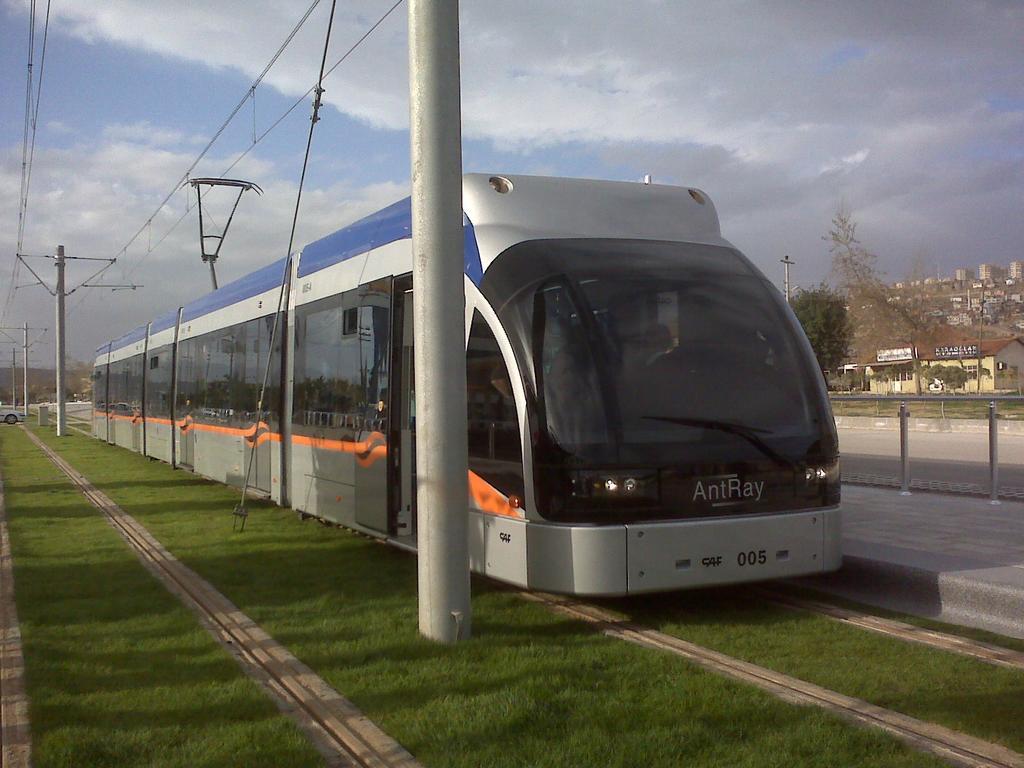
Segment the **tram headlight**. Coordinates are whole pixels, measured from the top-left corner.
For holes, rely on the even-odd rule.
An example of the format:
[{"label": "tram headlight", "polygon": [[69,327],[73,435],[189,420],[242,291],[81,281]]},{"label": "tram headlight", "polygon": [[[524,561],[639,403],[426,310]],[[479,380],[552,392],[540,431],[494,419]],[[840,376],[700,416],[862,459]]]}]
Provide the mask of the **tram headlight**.
[{"label": "tram headlight", "polygon": [[808,489],[823,490],[830,499],[834,496],[837,503],[840,484],[840,468],[838,458],[828,462],[810,464],[805,468],[804,475],[805,483]]},{"label": "tram headlight", "polygon": [[619,473],[597,470],[578,471],[573,474],[571,482],[573,496],[578,499],[600,499],[630,501],[649,501],[658,499],[658,479],[657,472],[641,472]]}]

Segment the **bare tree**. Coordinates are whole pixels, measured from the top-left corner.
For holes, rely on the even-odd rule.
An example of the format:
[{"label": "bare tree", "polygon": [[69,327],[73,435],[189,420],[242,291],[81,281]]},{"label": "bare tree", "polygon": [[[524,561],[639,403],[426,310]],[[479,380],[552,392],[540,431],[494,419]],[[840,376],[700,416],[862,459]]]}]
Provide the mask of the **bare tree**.
[{"label": "bare tree", "polygon": [[934,329],[934,322],[927,312],[925,293],[921,285],[914,286],[915,278],[908,280],[908,287],[902,291],[896,291],[882,279],[877,266],[877,256],[864,246],[856,234],[857,225],[845,204],[841,204],[833,217],[828,234],[822,238],[828,243],[833,262],[833,271],[841,290],[847,297],[850,318],[854,331],[854,346],[862,353],[891,343],[895,339],[904,340],[911,348],[916,392],[921,393],[920,374],[921,366],[918,354],[918,345],[924,342]]}]

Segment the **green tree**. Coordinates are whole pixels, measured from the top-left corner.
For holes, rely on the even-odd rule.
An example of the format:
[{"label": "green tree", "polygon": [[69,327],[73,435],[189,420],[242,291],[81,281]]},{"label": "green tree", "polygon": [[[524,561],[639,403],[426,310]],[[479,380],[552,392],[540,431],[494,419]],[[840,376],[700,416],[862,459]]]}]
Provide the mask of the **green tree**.
[{"label": "green tree", "polygon": [[847,314],[846,301],[843,295],[823,283],[817,287],[809,290],[800,290],[792,300],[791,305],[807,336],[815,353],[819,366],[823,370],[836,370],[846,359],[852,337],[852,330]]},{"label": "green tree", "polygon": [[943,385],[945,390],[949,391],[953,391],[964,387],[969,377],[968,373],[964,368],[954,365],[948,365],[936,364],[925,368],[925,375],[929,378],[938,379]]}]

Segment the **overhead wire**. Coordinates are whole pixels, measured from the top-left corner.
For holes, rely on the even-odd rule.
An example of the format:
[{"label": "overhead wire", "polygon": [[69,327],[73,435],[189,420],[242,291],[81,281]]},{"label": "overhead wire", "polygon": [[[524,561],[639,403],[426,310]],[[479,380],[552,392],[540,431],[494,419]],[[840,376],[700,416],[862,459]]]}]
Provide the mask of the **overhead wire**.
[{"label": "overhead wire", "polygon": [[[17,279],[20,273],[18,254],[22,252],[27,215],[34,155],[46,57],[50,11],[50,0],[47,0],[42,45],[34,107],[31,103],[31,73],[28,81],[26,105],[26,121],[31,111],[31,121],[28,142],[28,155],[26,164],[24,146],[23,150],[23,167],[16,254],[9,293],[3,311],[0,315],[0,322],[5,322],[15,292],[18,290]],[[34,55],[34,1],[33,3],[29,53],[30,59],[30,73]]]},{"label": "overhead wire", "polygon": [[16,250],[13,260],[10,282],[3,310],[0,314],[0,323],[5,322],[13,296],[19,273],[19,260],[17,254],[21,252],[23,241],[24,205],[28,156],[29,138],[32,114],[32,95],[36,16],[36,7],[35,0],[30,0],[29,15],[29,28],[27,54],[27,67],[25,97],[25,110],[23,132],[21,174],[20,182]]},{"label": "overhead wire", "polygon": [[200,152],[152,213],[139,228],[117,252],[118,256],[126,254],[128,249],[142,233],[184,183],[188,181],[191,173],[203,159],[249,99],[251,94],[261,83],[315,9],[321,0],[313,1],[251,85],[246,89],[245,93]]},{"label": "overhead wire", "polygon": [[267,360],[256,410],[256,422],[244,478],[240,504],[235,507],[234,514],[242,519],[242,531],[247,517],[245,501],[257,447],[258,432],[263,418],[263,406],[268,385],[274,350],[276,342],[290,274],[293,248],[302,195],[312,144],[315,126],[319,119],[319,111],[324,90],[322,86],[325,75],[325,69],[336,4],[336,0],[332,0],[331,8],[317,84],[312,89],[315,93],[310,124],[296,197],[288,244],[283,266],[276,311],[269,341]]},{"label": "overhead wire", "polygon": [[[272,132],[299,106],[313,93],[317,86],[313,85],[294,102],[218,175],[222,178],[226,176],[259,144]],[[396,0],[393,4],[334,63],[323,75],[324,80],[352,55],[391,15],[405,0]],[[192,211],[189,207],[157,241],[127,272],[129,279],[141,265],[143,260],[159,247],[174,230]]]},{"label": "overhead wire", "polygon": [[[285,110],[247,147],[219,174],[221,178],[225,177],[257,146],[265,139],[298,107],[313,93],[317,86],[313,85]],[[323,74],[324,80],[348,59],[394,12],[405,0],[396,0]],[[157,250],[197,206],[187,204],[186,209],[171,225],[127,270],[125,274],[126,280],[130,280],[149,255]],[[118,253],[121,257],[127,254],[127,249],[147,226],[151,226],[153,220],[173,194],[172,191],[140,229],[125,245]],[[75,311],[94,294],[83,293],[70,310]],[[114,264],[112,263],[102,268],[98,274],[102,274]],[[197,194],[205,194],[197,190]]]}]

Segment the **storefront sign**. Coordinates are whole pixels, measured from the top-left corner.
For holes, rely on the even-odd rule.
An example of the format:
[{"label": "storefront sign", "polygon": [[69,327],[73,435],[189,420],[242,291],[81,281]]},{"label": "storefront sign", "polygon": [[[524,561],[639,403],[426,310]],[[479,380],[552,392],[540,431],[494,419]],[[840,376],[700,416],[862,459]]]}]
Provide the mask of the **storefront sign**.
[{"label": "storefront sign", "polygon": [[878,362],[889,362],[908,361],[913,359],[913,352],[911,347],[901,347],[903,348],[878,349],[876,354]]},{"label": "storefront sign", "polygon": [[978,344],[965,344],[963,345],[956,345],[940,346],[935,348],[935,359],[944,359],[977,358],[979,351]]}]

